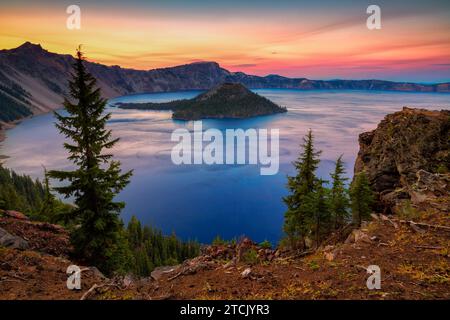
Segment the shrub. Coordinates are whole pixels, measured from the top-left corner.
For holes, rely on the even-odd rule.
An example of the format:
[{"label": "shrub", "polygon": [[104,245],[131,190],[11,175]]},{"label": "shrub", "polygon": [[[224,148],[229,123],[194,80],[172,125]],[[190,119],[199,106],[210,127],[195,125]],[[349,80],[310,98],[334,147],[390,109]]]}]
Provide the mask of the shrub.
[{"label": "shrub", "polygon": [[265,249],[270,249],[272,248],[272,244],[267,240],[265,240],[259,244],[259,246]]},{"label": "shrub", "polygon": [[221,245],[225,245],[228,243],[219,235],[218,235],[213,239],[212,244],[212,245],[216,245],[217,246]]},{"label": "shrub", "polygon": [[248,249],[250,250],[246,251],[242,257],[242,261],[247,264],[255,264],[257,263],[259,259],[258,260],[258,255],[256,251],[257,250],[252,249]]},{"label": "shrub", "polygon": [[401,218],[409,220],[418,218],[420,216],[420,212],[415,208],[411,205],[411,201],[410,200],[406,200],[402,205],[398,213],[398,214]]}]

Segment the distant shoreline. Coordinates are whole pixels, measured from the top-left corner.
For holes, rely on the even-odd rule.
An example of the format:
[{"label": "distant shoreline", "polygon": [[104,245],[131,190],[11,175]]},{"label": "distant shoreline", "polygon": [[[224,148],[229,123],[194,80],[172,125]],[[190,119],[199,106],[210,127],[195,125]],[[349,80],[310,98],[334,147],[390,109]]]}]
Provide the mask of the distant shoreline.
[{"label": "distant shoreline", "polygon": [[[13,128],[24,120],[30,119],[30,118],[34,116],[29,116],[31,117],[21,118],[21,119],[6,123],[4,122],[0,122],[0,161],[9,158],[9,156],[2,154],[1,155],[2,146],[2,142],[4,142],[6,138],[6,134],[7,130],[13,129]],[[1,165],[1,161],[0,163]]]},{"label": "distant shoreline", "polygon": [[[2,124],[2,126],[0,128],[0,151],[2,147],[2,143],[5,139],[6,137],[6,132],[7,128],[3,128],[4,124]],[[10,158],[9,157],[0,153],[0,166],[3,162],[2,161],[8,158]]]}]

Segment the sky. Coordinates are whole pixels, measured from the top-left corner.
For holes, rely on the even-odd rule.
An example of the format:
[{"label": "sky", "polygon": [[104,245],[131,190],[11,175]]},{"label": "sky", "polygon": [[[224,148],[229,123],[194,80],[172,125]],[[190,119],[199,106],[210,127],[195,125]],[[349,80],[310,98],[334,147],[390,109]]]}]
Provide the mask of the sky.
[{"label": "sky", "polygon": [[[81,43],[89,60],[105,64],[145,70],[202,61],[215,61],[230,71],[239,71],[257,75],[277,74],[290,77],[306,77],[312,79],[379,79],[418,82],[441,82],[450,81],[450,0],[438,1],[353,1],[318,1],[214,0],[204,1],[175,0],[79,1],[72,0],[48,1],[10,1],[0,0],[0,49],[14,48],[26,41],[40,44],[46,49],[52,52],[73,54],[77,45]],[[81,30],[69,30],[66,26],[67,15],[66,8],[73,3],[81,8]],[[367,7],[373,3],[381,8],[381,30],[369,30],[366,25]]]}]

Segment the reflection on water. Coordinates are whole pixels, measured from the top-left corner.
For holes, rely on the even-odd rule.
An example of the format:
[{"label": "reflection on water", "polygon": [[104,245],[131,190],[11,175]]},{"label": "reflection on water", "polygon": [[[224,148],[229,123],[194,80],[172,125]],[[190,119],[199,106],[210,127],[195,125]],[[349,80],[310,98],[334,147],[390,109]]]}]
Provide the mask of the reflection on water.
[{"label": "reflection on water", "polygon": [[[259,167],[252,165],[243,166],[235,165],[190,165],[174,166],[170,159],[170,151],[174,144],[170,139],[172,131],[177,128],[193,128],[192,122],[173,121],[169,111],[145,111],[110,109],[113,115],[109,123],[115,137],[122,138],[113,151],[117,159],[121,160],[124,169],[135,169],[131,184],[118,196],[128,204],[123,212],[123,218],[126,222],[133,213],[143,222],[157,226],[167,233],[174,231],[183,238],[196,238],[203,242],[209,242],[217,233],[227,238],[245,234],[258,241],[266,239],[276,243],[281,236],[284,207],[281,199],[285,194],[286,175],[294,173],[291,163],[296,157],[303,137],[310,127],[316,136],[316,147],[323,151],[319,174],[326,179],[335,159],[342,153],[350,177],[358,148],[358,134],[375,128],[377,124],[386,114],[401,110],[402,106],[409,106],[436,109],[450,109],[450,94],[349,91],[306,91],[269,89],[255,91],[277,103],[288,108],[288,113],[242,120],[203,120],[203,129],[216,128],[220,130],[242,128],[278,128],[280,132],[280,172],[273,176],[261,176]],[[6,161],[6,165],[20,172],[41,178],[43,171],[42,166],[53,169],[71,168],[62,146],[63,140],[53,125],[54,119],[50,113],[26,121],[9,131],[0,153],[10,156]],[[194,97],[199,91],[173,93],[132,95],[115,99],[111,102],[127,102],[164,101]]]}]

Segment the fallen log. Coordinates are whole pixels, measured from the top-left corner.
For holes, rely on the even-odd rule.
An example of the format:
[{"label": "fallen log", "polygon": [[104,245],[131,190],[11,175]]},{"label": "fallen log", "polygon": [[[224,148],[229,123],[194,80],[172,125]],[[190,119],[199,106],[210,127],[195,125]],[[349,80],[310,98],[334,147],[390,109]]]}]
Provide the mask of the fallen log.
[{"label": "fallen log", "polygon": [[170,281],[174,280],[184,274],[182,273],[184,272],[180,272],[175,275],[169,278],[168,277],[168,281]]},{"label": "fallen log", "polygon": [[302,251],[302,252],[294,254],[294,255],[284,258],[279,258],[279,260],[287,260],[300,258],[308,255],[313,253],[317,251],[316,249],[312,249],[310,250]]},{"label": "fallen log", "polygon": [[84,293],[80,299],[81,300],[85,300],[93,291],[97,289],[106,286],[104,285],[100,285],[94,284],[89,290]]},{"label": "fallen log", "polygon": [[398,227],[397,223],[394,222],[395,219],[391,219],[388,217],[382,214],[380,216],[382,221],[387,221],[392,224],[395,229],[399,228]]},{"label": "fallen log", "polygon": [[394,228],[398,228],[397,223],[404,224],[411,226],[416,232],[418,229],[414,227],[423,227],[430,228],[442,230],[450,232],[450,228],[449,226],[435,225],[425,223],[417,222],[410,220],[405,220],[394,218],[390,218],[384,215],[380,215],[382,220],[390,222],[394,227]]},{"label": "fallen log", "polygon": [[115,287],[119,289],[120,290],[125,290],[118,285],[119,284],[113,283],[105,283],[107,284],[102,284],[100,285],[94,284],[89,290],[84,293],[80,299],[80,300],[84,300],[95,290],[104,287]]},{"label": "fallen log", "polygon": [[422,227],[437,229],[442,230],[449,232],[450,232],[450,227],[446,226],[439,225],[435,225],[424,223],[416,222],[409,220],[395,220],[402,224],[406,224],[412,226],[412,225]]},{"label": "fallen log", "polygon": [[426,249],[436,250],[440,250],[444,248],[445,247],[439,246],[427,246],[417,245],[413,247],[417,248]]}]

